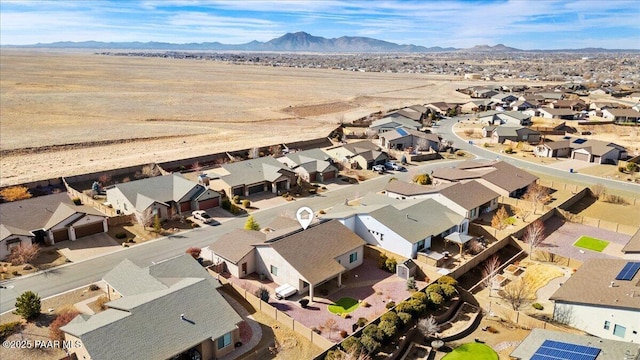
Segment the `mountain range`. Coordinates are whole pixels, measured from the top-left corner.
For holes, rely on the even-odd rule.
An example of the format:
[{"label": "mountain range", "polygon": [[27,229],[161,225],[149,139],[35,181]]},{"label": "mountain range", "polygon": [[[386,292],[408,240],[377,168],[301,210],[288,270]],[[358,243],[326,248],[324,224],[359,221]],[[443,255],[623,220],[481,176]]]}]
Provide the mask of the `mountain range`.
[{"label": "mountain range", "polygon": [[[247,51],[297,52],[336,53],[414,53],[447,52],[492,53],[505,53],[526,51],[499,44],[494,46],[480,45],[465,49],[449,47],[445,48],[437,46],[427,47],[408,44],[399,44],[366,37],[357,37],[345,36],[329,39],[312,35],[305,32],[289,33],[266,42],[253,41],[243,44],[224,44],[219,42],[185,43],[181,44],[158,42],[102,42],[94,41],[41,43],[30,45],[5,45],[1,47],[12,48],[54,48],[128,50],[190,50]],[[632,50],[614,50],[598,48],[580,49],[544,50],[545,51],[572,52],[634,51]],[[543,50],[525,50],[529,51],[543,51]]]}]

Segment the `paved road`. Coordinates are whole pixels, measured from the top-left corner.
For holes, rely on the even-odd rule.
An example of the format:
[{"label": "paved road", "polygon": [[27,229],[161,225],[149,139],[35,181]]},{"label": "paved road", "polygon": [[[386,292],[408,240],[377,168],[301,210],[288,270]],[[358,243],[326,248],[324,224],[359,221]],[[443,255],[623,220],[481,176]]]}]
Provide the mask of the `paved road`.
[{"label": "paved road", "polygon": [[631,193],[640,194],[640,184],[638,184],[610,179],[603,178],[577,173],[570,173],[564,170],[551,168],[547,166],[505,156],[500,156],[494,152],[490,151],[478,146],[472,145],[456,136],[453,131],[453,126],[459,120],[466,119],[467,116],[441,120],[438,128],[434,128],[434,132],[440,135],[445,139],[454,141],[454,147],[470,152],[481,158],[492,160],[498,158],[513,165],[542,174],[549,175],[554,177],[568,180],[568,182],[576,182],[584,184],[592,184],[599,183],[610,189]]},{"label": "paved road", "polygon": [[[16,297],[25,291],[30,290],[39,294],[43,298],[81,287],[100,280],[103,275],[124,259],[127,258],[141,266],[147,266],[154,262],[164,260],[182,254],[190,246],[205,247],[216,241],[220,235],[244,226],[245,218],[241,217],[224,222],[219,226],[208,226],[188,231],[172,236],[145,243],[106,255],[80,262],[66,265],[33,275],[4,281],[1,285],[14,287],[10,289],[0,289],[0,314],[13,309]],[[342,203],[347,199],[353,199],[364,195],[369,192],[382,190],[392,176],[405,180],[409,178],[409,172],[388,174],[354,185],[345,185],[333,190],[308,198],[301,199],[269,209],[260,210],[253,213],[258,223],[266,225],[273,219],[283,213],[295,214],[296,210],[303,205],[308,206],[315,210],[326,208]],[[439,161],[431,164],[416,166],[421,170],[429,171],[439,167],[452,166],[453,161]]]}]

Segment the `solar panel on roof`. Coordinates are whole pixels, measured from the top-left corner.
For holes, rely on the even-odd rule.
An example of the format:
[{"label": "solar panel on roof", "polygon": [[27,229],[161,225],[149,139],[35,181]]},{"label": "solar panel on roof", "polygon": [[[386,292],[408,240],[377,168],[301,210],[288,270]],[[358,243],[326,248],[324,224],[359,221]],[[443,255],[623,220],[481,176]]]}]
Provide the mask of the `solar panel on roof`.
[{"label": "solar panel on roof", "polygon": [[399,134],[403,136],[407,136],[408,134],[405,130],[401,128],[397,128],[396,130]]},{"label": "solar panel on roof", "polygon": [[579,139],[574,140],[573,143],[578,144],[582,144],[588,140],[584,139],[579,138]]},{"label": "solar panel on roof", "polygon": [[561,342],[550,340],[545,340],[532,357],[531,360],[595,360],[600,353],[601,349],[593,347]]},{"label": "solar panel on roof", "polygon": [[640,262],[627,262],[616,278],[616,280],[632,280],[640,268]]}]

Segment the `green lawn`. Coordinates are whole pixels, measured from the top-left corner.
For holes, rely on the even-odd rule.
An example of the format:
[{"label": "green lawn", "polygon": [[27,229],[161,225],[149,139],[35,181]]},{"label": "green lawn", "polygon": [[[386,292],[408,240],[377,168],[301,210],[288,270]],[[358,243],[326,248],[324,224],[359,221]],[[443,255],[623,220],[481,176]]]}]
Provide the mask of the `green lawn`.
[{"label": "green lawn", "polygon": [[487,345],[479,343],[469,343],[458,347],[448,354],[443,357],[442,360],[466,360],[470,359],[477,360],[497,360],[499,359],[498,355],[492,348]]},{"label": "green lawn", "polygon": [[587,236],[581,236],[574,244],[574,246],[598,252],[601,252],[608,246],[609,242],[595,238]]},{"label": "green lawn", "polygon": [[349,313],[353,311],[358,308],[359,304],[358,300],[348,297],[343,297],[345,298],[340,298],[337,302],[333,304],[328,306],[328,310],[332,313],[336,314]]}]

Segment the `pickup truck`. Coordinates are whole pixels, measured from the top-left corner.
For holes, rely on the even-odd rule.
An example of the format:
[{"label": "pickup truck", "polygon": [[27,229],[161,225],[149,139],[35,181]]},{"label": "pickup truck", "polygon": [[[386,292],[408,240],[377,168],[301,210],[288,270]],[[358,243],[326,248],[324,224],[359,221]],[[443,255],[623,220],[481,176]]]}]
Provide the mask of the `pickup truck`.
[{"label": "pickup truck", "polygon": [[377,172],[381,173],[385,171],[385,166],[383,165],[374,165],[372,168],[372,170]]}]

